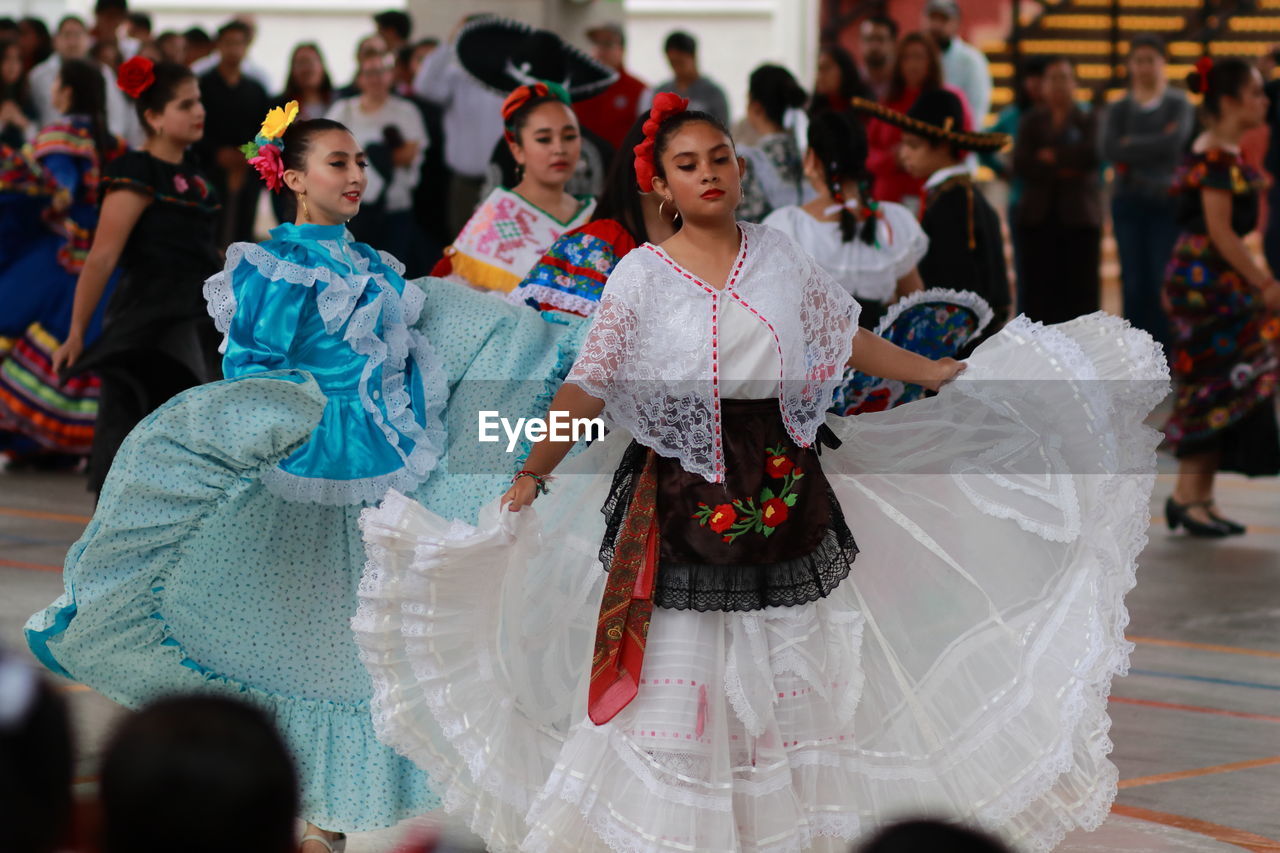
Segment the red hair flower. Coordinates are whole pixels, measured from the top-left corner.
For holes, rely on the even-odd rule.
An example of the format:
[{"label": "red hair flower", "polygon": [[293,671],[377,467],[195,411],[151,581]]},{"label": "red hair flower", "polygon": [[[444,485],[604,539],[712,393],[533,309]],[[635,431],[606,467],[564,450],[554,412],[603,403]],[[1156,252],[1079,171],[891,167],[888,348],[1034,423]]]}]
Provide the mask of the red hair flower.
[{"label": "red hair flower", "polygon": [[1208,55],[1204,55],[1197,60],[1194,67],[1199,76],[1198,84],[1198,92],[1205,95],[1208,91],[1208,76],[1213,67],[1214,63],[1212,57]]},{"label": "red hair flower", "polygon": [[155,83],[154,62],[143,56],[135,56],[119,66],[116,83],[118,87],[132,98],[137,99]]},{"label": "red hair flower", "polygon": [[256,155],[248,160],[249,164],[255,168],[270,191],[277,192],[284,184],[283,178],[284,170],[280,149],[274,145],[268,144],[260,147]]},{"label": "red hair flower", "polygon": [[652,180],[655,175],[654,160],[654,141],[661,124],[669,118],[687,110],[689,100],[675,94],[664,92],[656,95],[648,118],[643,125],[644,140],[633,148],[635,156],[634,166],[640,192],[647,193],[653,191]]}]

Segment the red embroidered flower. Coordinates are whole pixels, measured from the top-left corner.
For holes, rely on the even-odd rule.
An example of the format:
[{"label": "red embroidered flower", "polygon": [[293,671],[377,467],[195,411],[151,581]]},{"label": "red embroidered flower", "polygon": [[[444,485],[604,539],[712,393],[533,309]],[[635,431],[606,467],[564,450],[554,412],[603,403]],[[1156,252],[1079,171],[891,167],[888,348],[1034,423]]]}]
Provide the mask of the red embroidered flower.
[{"label": "red embroidered flower", "polygon": [[722,504],[717,506],[712,511],[708,523],[709,528],[717,533],[722,533],[730,527],[737,519],[736,513],[731,504]]},{"label": "red embroidered flower", "polygon": [[777,479],[781,479],[787,476],[794,468],[794,462],[784,455],[771,455],[766,458],[766,471],[771,478]]},{"label": "red embroidered flower", "polygon": [[143,56],[136,56],[123,63],[119,68],[117,74],[117,86],[135,100],[155,83],[154,64],[150,59]]},{"label": "red embroidered flower", "polygon": [[196,174],[193,178],[198,192],[202,199],[207,198],[209,194],[209,190],[207,185],[203,178],[197,175]]},{"label": "red embroidered flower", "polygon": [[764,502],[761,506],[761,522],[767,527],[776,527],[787,520],[789,510],[784,500],[780,498],[773,498]]},{"label": "red embroidered flower", "polygon": [[175,174],[174,179],[174,185],[176,190],[180,193],[185,193],[189,191],[190,186],[185,177],[181,174]]}]

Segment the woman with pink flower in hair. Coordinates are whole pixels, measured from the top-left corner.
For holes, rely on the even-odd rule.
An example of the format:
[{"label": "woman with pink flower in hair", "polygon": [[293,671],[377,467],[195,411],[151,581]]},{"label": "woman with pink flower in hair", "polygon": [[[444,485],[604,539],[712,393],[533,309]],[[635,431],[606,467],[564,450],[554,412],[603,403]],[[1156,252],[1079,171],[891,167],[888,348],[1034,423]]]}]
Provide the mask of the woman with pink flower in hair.
[{"label": "woman with pink flower in hair", "polygon": [[[205,307],[201,284],[220,264],[213,231],[219,204],[208,183],[188,155],[189,148],[203,136],[205,116],[197,80],[186,66],[137,57],[120,66],[116,85],[135,100],[137,113],[148,137],[142,149],[125,153],[105,167],[99,188],[102,205],[96,233],[77,280],[69,334],[53,356],[53,370],[69,377],[92,371],[101,377],[101,397],[89,464],[89,489],[98,493],[122,440],[141,420],[179,391],[220,377],[216,332]],[[123,273],[105,308],[101,335],[86,349],[85,338],[110,278],[118,266]]]}]

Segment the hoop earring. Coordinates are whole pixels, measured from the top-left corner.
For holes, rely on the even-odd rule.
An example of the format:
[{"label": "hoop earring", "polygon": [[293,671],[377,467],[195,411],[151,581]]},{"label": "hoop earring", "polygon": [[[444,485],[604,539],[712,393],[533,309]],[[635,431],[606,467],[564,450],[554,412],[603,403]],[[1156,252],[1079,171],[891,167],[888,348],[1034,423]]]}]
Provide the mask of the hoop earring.
[{"label": "hoop earring", "polygon": [[[659,217],[665,219],[664,213],[663,213],[665,205],[670,200],[664,198],[660,203],[659,209],[658,211]],[[671,220],[673,224],[682,217],[681,216],[678,210],[676,210]]]}]

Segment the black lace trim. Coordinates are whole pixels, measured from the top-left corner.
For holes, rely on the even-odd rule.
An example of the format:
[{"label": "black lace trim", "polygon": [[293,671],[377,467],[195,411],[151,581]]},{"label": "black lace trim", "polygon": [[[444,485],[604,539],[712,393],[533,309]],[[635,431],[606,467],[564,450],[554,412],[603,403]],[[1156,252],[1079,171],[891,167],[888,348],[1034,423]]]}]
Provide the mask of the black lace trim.
[{"label": "black lace trim", "polygon": [[[831,506],[831,521],[826,533],[813,551],[801,557],[774,564],[687,564],[664,560],[660,564],[654,592],[654,605],[666,609],[705,611],[753,611],[768,607],[802,605],[827,597],[848,575],[859,550],[834,494],[828,485],[826,492]],[[614,556],[614,548],[633,493],[634,481],[643,467],[648,448],[633,442],[626,451],[617,469],[602,511],[606,518],[606,531],[598,556],[606,572],[610,569]]]}]

